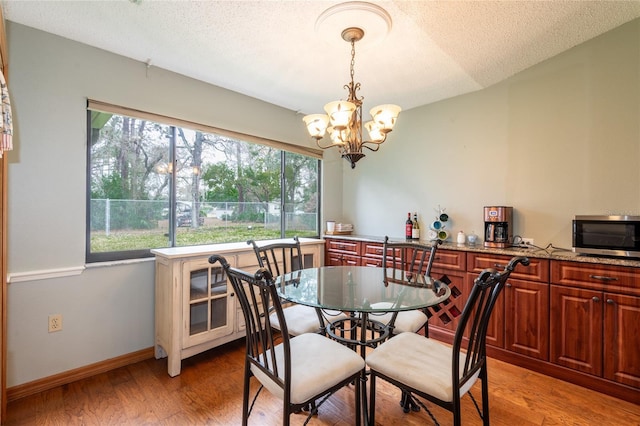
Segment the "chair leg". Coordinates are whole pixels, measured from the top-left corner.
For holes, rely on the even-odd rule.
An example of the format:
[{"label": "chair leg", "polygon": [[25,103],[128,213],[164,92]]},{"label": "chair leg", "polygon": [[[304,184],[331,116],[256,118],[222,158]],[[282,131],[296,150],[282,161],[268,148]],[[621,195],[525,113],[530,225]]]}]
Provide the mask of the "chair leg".
[{"label": "chair leg", "polygon": [[[355,421],[356,426],[361,426],[362,420],[362,411],[361,398],[362,392],[366,391],[366,386],[360,382],[360,379],[356,379],[354,389],[355,393],[355,397],[356,423]],[[366,395],[363,396],[366,398]]]},{"label": "chair leg", "polygon": [[453,425],[456,426],[461,426],[461,405],[460,396],[454,394],[452,404],[453,420]]},{"label": "chair leg", "polygon": [[427,308],[423,308],[423,313],[427,316],[427,320],[422,328],[423,328],[424,332],[424,335],[427,339],[429,336],[429,312]]},{"label": "chair leg", "polygon": [[289,426],[290,424],[291,408],[289,403],[286,398],[282,401],[284,401],[283,408],[283,418],[282,425],[285,426]]},{"label": "chair leg", "polygon": [[418,412],[420,411],[420,407],[416,402],[413,397],[409,392],[402,390],[400,405],[403,407],[403,412],[408,413],[411,411]]},{"label": "chair leg", "polygon": [[372,373],[369,378],[370,384],[369,389],[370,387],[370,396],[369,419],[364,419],[367,420],[369,425],[375,425],[375,406],[376,384],[376,379],[375,374]]},{"label": "chair leg", "polygon": [[242,423],[243,426],[247,426],[248,422],[249,412],[249,405],[250,383],[250,372],[248,362],[245,366],[244,381],[243,400]]},{"label": "chair leg", "polygon": [[482,410],[483,426],[489,426],[490,423],[489,418],[489,405],[488,382],[488,377],[487,373],[486,364],[485,364],[482,369],[480,376],[482,383]]}]

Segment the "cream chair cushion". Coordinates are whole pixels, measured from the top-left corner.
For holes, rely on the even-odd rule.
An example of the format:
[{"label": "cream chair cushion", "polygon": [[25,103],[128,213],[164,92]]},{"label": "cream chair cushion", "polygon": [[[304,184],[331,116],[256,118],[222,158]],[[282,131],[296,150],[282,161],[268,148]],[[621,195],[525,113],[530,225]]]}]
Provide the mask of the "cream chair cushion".
[{"label": "cream chair cushion", "polygon": [[[366,364],[372,369],[382,374],[441,400],[449,402],[453,400],[452,369],[452,348],[445,344],[414,333],[405,332],[391,338],[366,356]],[[460,395],[464,395],[476,381],[480,373],[476,373],[460,390]],[[461,352],[460,356],[461,370],[464,365],[465,354]]]},{"label": "cream chair cushion", "polygon": [[[428,321],[428,317],[420,310],[412,310],[408,311],[399,311],[395,321],[393,333],[395,334],[399,334],[403,332],[416,332]],[[369,313],[369,319],[378,321],[384,324],[388,324],[392,320],[393,313],[383,313],[385,314]],[[390,302],[380,302],[372,304],[372,308],[390,308],[393,304]]]},{"label": "cream chair cushion", "polygon": [[[296,404],[304,403],[314,396],[338,383],[342,380],[364,369],[366,363],[358,354],[339,343],[316,333],[308,333],[291,338],[290,342],[291,354],[291,389],[290,402]],[[275,396],[284,399],[284,392],[282,388],[262,372],[259,368],[252,364],[251,371],[262,384]],[[284,380],[284,357],[282,344],[278,344],[275,348],[279,377]],[[265,356],[271,356],[268,352]]]},{"label": "cream chair cushion", "polygon": [[[283,309],[283,313],[287,324],[289,335],[296,336],[306,333],[317,333],[321,330],[315,308],[303,305],[294,304]],[[331,311],[326,313],[329,320],[334,320],[340,318],[348,318],[344,313],[337,311]],[[280,324],[275,312],[269,316],[272,327],[281,330]]]}]

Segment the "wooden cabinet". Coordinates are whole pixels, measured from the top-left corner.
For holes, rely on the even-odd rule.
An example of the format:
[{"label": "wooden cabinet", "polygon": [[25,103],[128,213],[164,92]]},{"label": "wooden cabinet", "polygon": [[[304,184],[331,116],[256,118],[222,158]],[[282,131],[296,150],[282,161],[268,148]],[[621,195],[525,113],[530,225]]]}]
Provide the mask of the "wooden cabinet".
[{"label": "wooden cabinet", "polygon": [[551,331],[550,348],[552,362],[573,369],[635,387],[640,389],[640,305],[640,275],[632,268],[604,265],[589,265],[573,262],[553,261],[551,279],[551,320],[554,325]]},{"label": "wooden cabinet", "polygon": [[[516,266],[497,301],[489,323],[487,337],[487,344],[542,360],[548,360],[549,348],[549,259],[530,258],[530,265],[526,267],[520,264]],[[468,270],[467,283],[469,291],[480,272],[487,268],[492,268],[502,271],[513,256],[496,255],[475,253],[468,253]]]},{"label": "wooden cabinet", "polygon": [[[592,259],[573,261],[557,256],[514,251],[510,254],[491,249],[462,249],[445,243],[438,251],[432,269],[432,276],[447,281],[453,296],[445,303],[429,308],[429,336],[450,343],[458,323],[457,316],[463,309],[475,279],[485,268],[503,269],[514,255],[529,256],[530,266],[518,265],[509,278],[492,314],[487,335],[487,352],[490,356],[606,393],[633,402],[640,401],[640,270],[636,262],[625,261],[624,267],[605,260],[601,263]],[[378,241],[351,237],[345,240],[327,238],[327,264],[382,265],[382,238]]]},{"label": "wooden cabinet", "polygon": [[361,242],[359,241],[347,239],[327,239],[325,247],[325,265],[330,266],[350,265],[355,266],[361,266]]},{"label": "wooden cabinet", "polygon": [[[155,270],[155,358],[168,358],[168,374],[173,377],[181,373],[181,360],[196,354],[244,336],[245,332],[244,318],[231,285],[220,265],[209,265],[208,258],[213,254],[222,254],[231,265],[254,273],[258,267],[257,259],[252,249],[244,243],[226,244],[152,250],[156,257]],[[320,240],[302,238],[301,246],[305,267],[320,266],[324,242]]]}]

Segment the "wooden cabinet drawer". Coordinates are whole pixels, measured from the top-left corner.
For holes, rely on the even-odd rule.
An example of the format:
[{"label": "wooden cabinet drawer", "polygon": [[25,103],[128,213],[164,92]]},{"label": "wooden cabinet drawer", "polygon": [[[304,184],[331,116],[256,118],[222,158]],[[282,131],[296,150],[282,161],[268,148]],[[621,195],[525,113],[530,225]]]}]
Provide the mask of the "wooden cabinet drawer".
[{"label": "wooden cabinet drawer", "polygon": [[[529,258],[530,264],[529,266],[518,264],[512,273],[511,278],[523,279],[532,281],[549,282],[549,276],[550,264],[548,259],[533,258]],[[501,272],[512,258],[512,256],[491,254],[473,253],[469,252],[467,256],[468,271],[479,273],[488,268],[493,268]]]},{"label": "wooden cabinet drawer", "polygon": [[448,250],[442,250],[438,249],[435,256],[433,266],[431,267],[438,269],[443,269],[461,271],[465,271],[466,267],[466,259],[465,252],[460,251]]},{"label": "wooden cabinet drawer", "polygon": [[346,266],[348,265],[353,266],[361,266],[361,257],[347,254],[332,252],[327,252],[325,259],[325,266]]},{"label": "wooden cabinet drawer", "polygon": [[383,243],[365,242],[360,243],[362,244],[361,248],[362,256],[378,258],[381,260],[383,253]]},{"label": "wooden cabinet drawer", "polygon": [[334,239],[326,239],[326,248],[328,252],[337,253],[347,254],[357,256],[361,256],[361,242],[359,241],[346,240]]},{"label": "wooden cabinet drawer", "polygon": [[638,268],[610,265],[596,265],[589,263],[565,261],[551,261],[551,282],[554,284],[560,284],[572,287],[586,288],[596,290],[605,290],[611,292],[619,292],[634,295],[640,295],[640,271]]}]

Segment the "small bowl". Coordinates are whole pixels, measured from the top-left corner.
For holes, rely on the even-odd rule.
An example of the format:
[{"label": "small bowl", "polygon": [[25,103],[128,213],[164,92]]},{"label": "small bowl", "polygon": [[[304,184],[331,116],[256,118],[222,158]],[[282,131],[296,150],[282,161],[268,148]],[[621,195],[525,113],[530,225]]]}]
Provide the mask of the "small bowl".
[{"label": "small bowl", "polygon": [[439,221],[434,221],[431,226],[432,228],[436,230],[440,230],[442,227],[442,223]]},{"label": "small bowl", "polygon": [[444,222],[448,221],[448,217],[449,218],[447,214],[446,213],[442,213],[441,215],[440,213],[439,220],[443,222]]},{"label": "small bowl", "polygon": [[448,232],[444,230],[440,230],[438,233],[438,239],[444,241],[448,238]]}]

